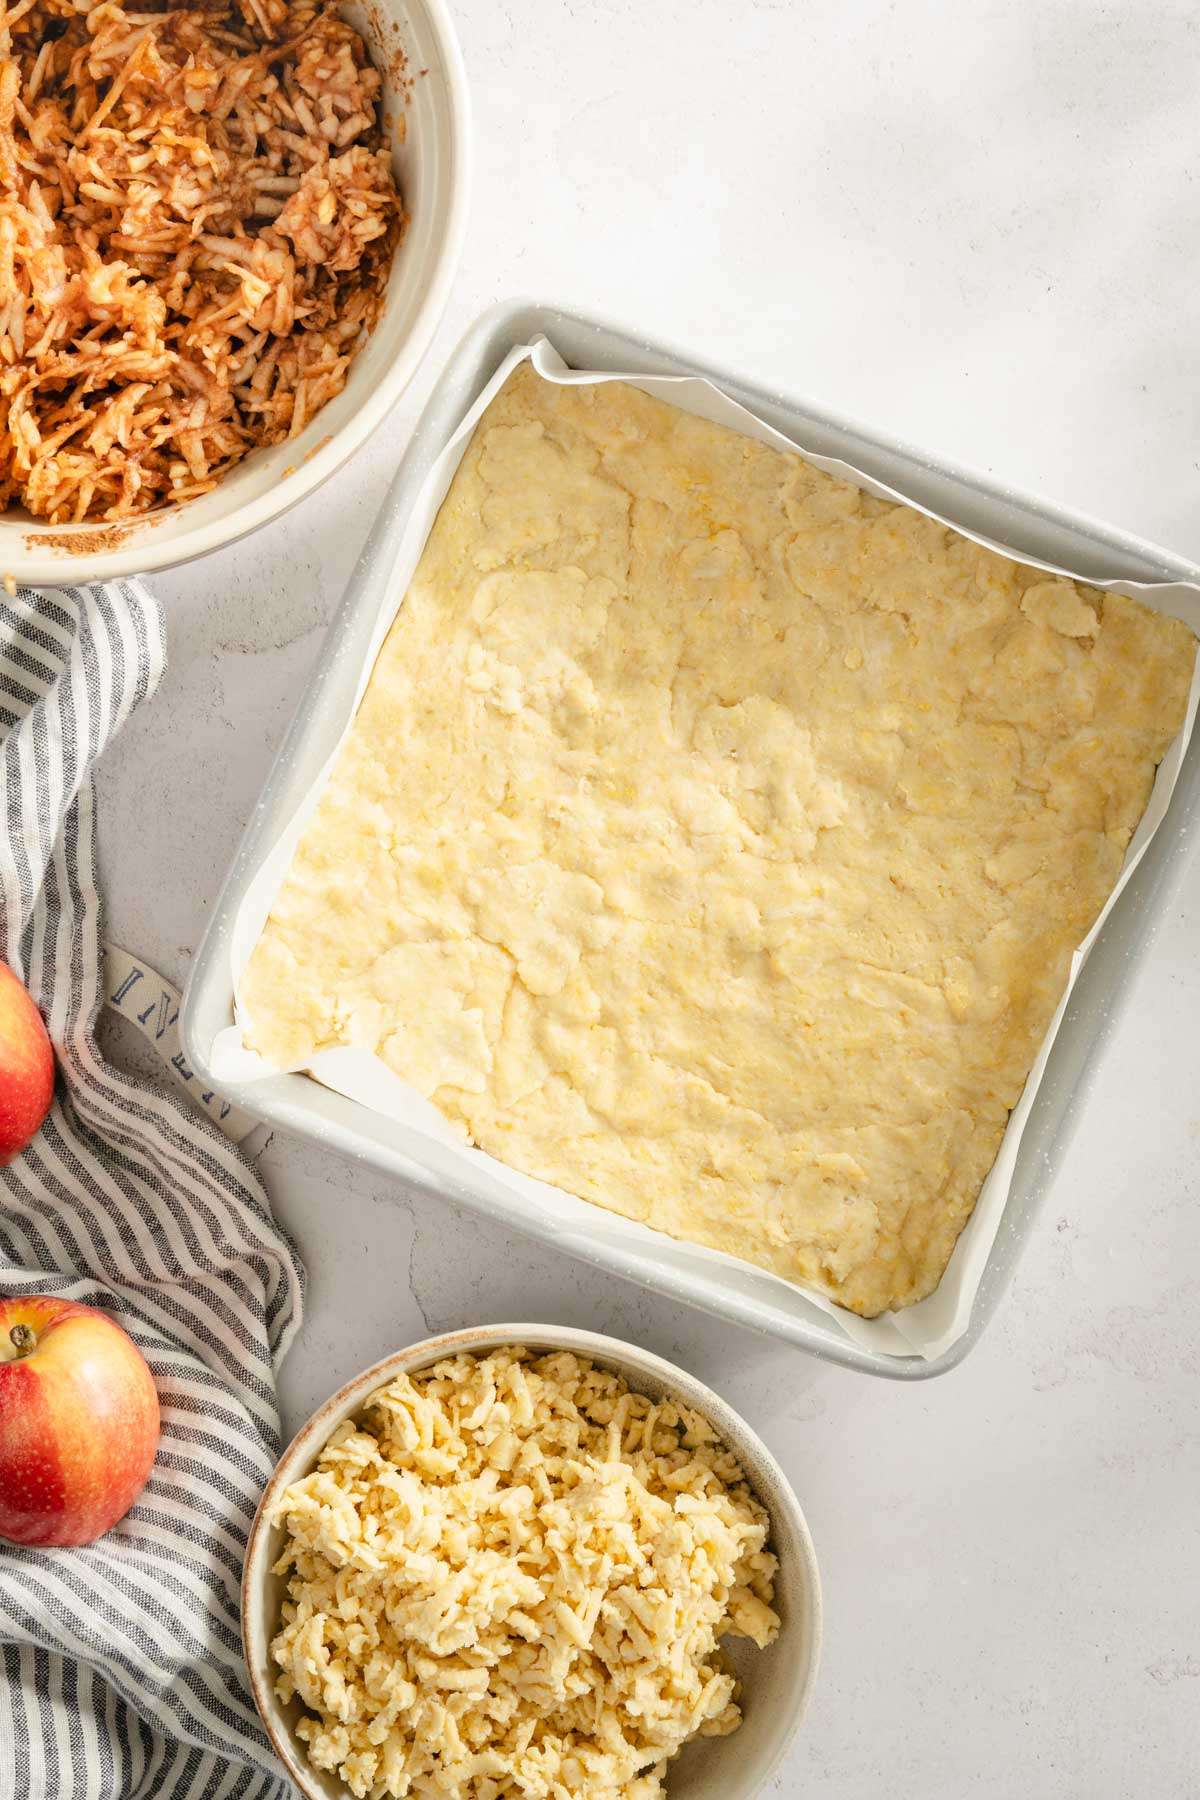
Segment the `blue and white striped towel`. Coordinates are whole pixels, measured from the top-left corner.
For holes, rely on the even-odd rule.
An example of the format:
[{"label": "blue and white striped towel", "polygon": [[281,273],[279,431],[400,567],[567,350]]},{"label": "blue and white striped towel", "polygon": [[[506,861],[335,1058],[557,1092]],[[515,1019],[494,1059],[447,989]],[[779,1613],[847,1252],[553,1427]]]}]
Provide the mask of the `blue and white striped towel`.
[{"label": "blue and white striped towel", "polygon": [[47,1020],[59,1063],[58,1094],[45,1128],[28,1151],[0,1173],[0,1292],[54,1292],[115,1313],[146,1355],[159,1387],[164,1435],[150,1482],[128,1518],[91,1548],[37,1552],[0,1544],[0,1796],[20,1800],[280,1800],[290,1789],[271,1756],[245,1685],[239,1629],[239,1579],[247,1528],[280,1446],[274,1369],[299,1325],[303,1272],[252,1168],[209,1119],[179,1095],[152,1089],[103,1063],[92,1034],[102,983],[91,766],[135,707],[155,691],[163,666],[163,629],[156,605],[138,583],[0,597],[0,731],[6,810],[0,830],[0,955],[27,981]]}]

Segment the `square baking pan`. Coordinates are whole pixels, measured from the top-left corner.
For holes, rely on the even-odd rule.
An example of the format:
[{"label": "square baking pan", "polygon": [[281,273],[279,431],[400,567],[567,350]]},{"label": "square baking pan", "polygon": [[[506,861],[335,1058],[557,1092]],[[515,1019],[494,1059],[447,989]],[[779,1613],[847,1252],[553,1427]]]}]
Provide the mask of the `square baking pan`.
[{"label": "square baking pan", "polygon": [[1008,1202],[964,1334],[938,1357],[888,1355],[853,1343],[779,1279],[737,1263],[724,1268],[670,1239],[616,1244],[590,1235],[577,1216],[560,1222],[530,1218],[496,1189],[473,1185],[468,1168],[447,1166],[405,1127],[299,1072],[239,1083],[215,1083],[209,1060],[215,1040],[234,1018],[231,948],[233,924],[253,874],[322,770],[330,750],[328,722],[353,696],[371,640],[381,584],[386,582],[410,508],[438,454],[512,348],[545,335],[571,366],[632,375],[701,375],[812,454],[839,458],[929,510],[1005,545],[1014,555],[1070,568],[1085,579],[1141,583],[1200,582],[1200,565],[1002,488],[918,452],[611,327],[537,303],[515,302],[496,305],[472,327],[451,357],[420,420],[327,635],[326,646],[271,770],[220,894],[188,983],[181,1020],[183,1047],[197,1078],[274,1127],[308,1137],[409,1184],[481,1212],[623,1277],[853,1369],[894,1379],[926,1379],[955,1367],[978,1340],[1014,1271],[1019,1252],[1057,1170],[1090,1070],[1152,935],[1181,847],[1180,821],[1193,817],[1200,795],[1200,749],[1190,744],[1166,820],[1113,908],[1075,986],[1022,1138]]}]

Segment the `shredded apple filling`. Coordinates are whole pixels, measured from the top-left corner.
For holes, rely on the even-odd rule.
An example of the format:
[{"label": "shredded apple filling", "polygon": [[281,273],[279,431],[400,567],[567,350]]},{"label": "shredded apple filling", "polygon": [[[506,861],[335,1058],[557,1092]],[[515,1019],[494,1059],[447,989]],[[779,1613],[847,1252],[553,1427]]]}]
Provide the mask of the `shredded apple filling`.
[{"label": "shredded apple filling", "polygon": [[114,520],[206,492],[250,449],[294,437],[345,382],[347,370],[375,321],[403,217],[377,115],[381,84],[360,35],[318,0],[215,0],[187,9],[26,0],[0,7],[0,504],[20,504],[47,521]]}]

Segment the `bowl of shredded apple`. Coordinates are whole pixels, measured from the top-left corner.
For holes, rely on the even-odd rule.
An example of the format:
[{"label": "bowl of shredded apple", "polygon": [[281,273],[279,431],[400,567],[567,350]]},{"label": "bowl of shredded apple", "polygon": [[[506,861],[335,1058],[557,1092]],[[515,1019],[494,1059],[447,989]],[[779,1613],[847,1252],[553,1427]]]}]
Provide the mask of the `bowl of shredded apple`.
[{"label": "bowl of shredded apple", "polygon": [[800,1506],[776,1461],[736,1413],[694,1377],[638,1347],[588,1332],[525,1324],[465,1330],[429,1340],[373,1366],[328,1401],[291,1443],[266,1489],[249,1538],[243,1584],[243,1636],[253,1692],[273,1745],[291,1778],[308,1800],[406,1800],[407,1796],[484,1800],[748,1800],[768,1780],[800,1723],[816,1671],[821,1612],[816,1560]]},{"label": "bowl of shredded apple", "polygon": [[6,196],[0,210],[0,581],[47,584],[133,574],[185,560],[235,540],[306,496],[365,440],[413,376],[438,322],[461,245],[468,178],[468,102],[460,53],[442,0],[213,0],[202,9],[54,0],[10,0],[0,7],[0,159]]}]

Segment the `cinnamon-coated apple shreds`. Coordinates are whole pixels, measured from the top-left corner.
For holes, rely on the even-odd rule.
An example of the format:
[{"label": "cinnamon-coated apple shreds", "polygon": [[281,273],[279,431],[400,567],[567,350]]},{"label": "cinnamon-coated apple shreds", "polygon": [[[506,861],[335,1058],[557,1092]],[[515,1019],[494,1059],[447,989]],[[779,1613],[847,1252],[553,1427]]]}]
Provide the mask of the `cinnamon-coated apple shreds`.
[{"label": "cinnamon-coated apple shreds", "polygon": [[159,1406],[153,1378],[142,1353],[114,1319],[93,1307],[49,1296],[0,1297],[0,1538],[31,1547],[71,1546],[94,1542],[127,1513],[144,1486],[153,1464],[159,1439]]},{"label": "cinnamon-coated apple shreds", "polygon": [[8,1163],[20,1152],[38,1131],[51,1105],[54,1083],[54,1054],[45,1026],[29,993],[6,964],[0,960],[0,1167]]}]

